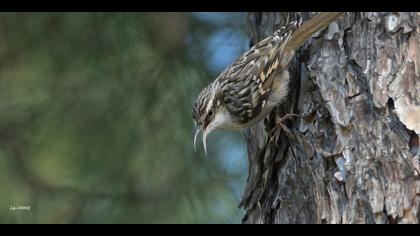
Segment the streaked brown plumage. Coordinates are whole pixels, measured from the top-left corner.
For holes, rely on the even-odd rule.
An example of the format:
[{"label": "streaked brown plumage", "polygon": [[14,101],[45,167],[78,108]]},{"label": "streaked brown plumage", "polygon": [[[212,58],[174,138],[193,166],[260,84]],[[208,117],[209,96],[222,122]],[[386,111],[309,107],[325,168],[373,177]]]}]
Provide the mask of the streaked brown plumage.
[{"label": "streaked brown plumage", "polygon": [[194,138],[194,147],[196,142],[196,138],[200,130],[203,130],[203,143],[206,154],[206,137],[212,130],[219,129],[223,129],[238,130],[250,127],[263,119],[272,109],[283,101],[287,97],[288,93],[289,78],[288,67],[290,61],[293,57],[296,49],[308,40],[314,33],[327,26],[343,13],[320,13],[298,27],[297,21],[289,23],[255,45],[251,48],[226,69],[210,84],[200,92],[193,106],[193,118],[198,128]]}]

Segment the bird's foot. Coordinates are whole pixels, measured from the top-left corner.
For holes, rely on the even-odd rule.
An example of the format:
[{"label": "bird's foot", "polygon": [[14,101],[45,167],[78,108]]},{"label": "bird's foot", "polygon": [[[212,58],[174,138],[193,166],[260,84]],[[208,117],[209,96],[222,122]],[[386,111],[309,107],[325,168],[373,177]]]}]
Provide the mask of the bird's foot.
[{"label": "bird's foot", "polygon": [[271,142],[275,141],[276,145],[278,142],[279,135],[282,130],[285,131],[287,136],[289,137],[293,137],[292,133],[288,127],[284,124],[286,120],[290,119],[294,117],[300,117],[296,114],[289,113],[291,114],[287,114],[282,117],[276,116],[275,119],[275,125],[273,129],[269,132],[269,136],[270,138],[269,142]]}]

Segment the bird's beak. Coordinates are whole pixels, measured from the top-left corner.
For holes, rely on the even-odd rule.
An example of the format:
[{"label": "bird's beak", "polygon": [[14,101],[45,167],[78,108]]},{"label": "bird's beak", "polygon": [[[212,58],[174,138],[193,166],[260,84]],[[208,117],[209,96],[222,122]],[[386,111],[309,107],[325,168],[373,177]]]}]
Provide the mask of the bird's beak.
[{"label": "bird's beak", "polygon": [[206,137],[208,133],[208,129],[204,129],[203,131],[202,140],[204,148],[204,150],[207,157],[206,139]]},{"label": "bird's beak", "polygon": [[201,130],[201,127],[198,127],[194,137],[194,151],[196,151],[196,140],[198,135]]},{"label": "bird's beak", "polygon": [[[209,132],[208,131],[210,130],[206,129],[203,129],[202,139],[205,153],[207,155],[206,139],[206,135],[207,136]],[[199,126],[197,129],[197,130],[194,136],[194,151],[196,151],[196,145],[197,137],[200,132],[202,129],[203,128]]]}]

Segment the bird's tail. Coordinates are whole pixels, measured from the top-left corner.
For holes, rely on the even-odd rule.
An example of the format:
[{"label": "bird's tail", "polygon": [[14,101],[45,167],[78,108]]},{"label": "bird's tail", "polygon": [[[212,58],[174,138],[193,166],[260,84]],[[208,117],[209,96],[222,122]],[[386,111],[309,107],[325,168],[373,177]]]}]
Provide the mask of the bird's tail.
[{"label": "bird's tail", "polygon": [[342,12],[322,12],[324,13],[319,13],[313,17],[309,20],[305,22],[293,33],[285,46],[285,50],[295,49],[299,47],[307,41],[313,34],[327,26],[341,15],[344,13]]}]

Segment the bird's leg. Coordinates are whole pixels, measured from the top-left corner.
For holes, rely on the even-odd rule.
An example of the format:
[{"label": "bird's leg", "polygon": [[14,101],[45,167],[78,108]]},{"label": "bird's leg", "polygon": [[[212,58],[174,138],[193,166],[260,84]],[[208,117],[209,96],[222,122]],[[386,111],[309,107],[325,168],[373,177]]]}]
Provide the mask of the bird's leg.
[{"label": "bird's leg", "polygon": [[292,113],[288,113],[290,114],[287,114],[282,117],[276,116],[276,125],[280,125],[283,126],[282,122],[288,119],[291,119],[293,117],[299,117],[299,115]]},{"label": "bird's leg", "polygon": [[275,124],[274,128],[269,132],[270,142],[272,142],[275,138],[275,143],[277,143],[279,135],[279,134],[282,130],[286,132],[286,134],[289,138],[293,138],[293,135],[289,128],[284,124],[286,120],[290,119],[294,117],[300,117],[296,114],[290,113],[280,117],[279,112],[276,108]]}]

